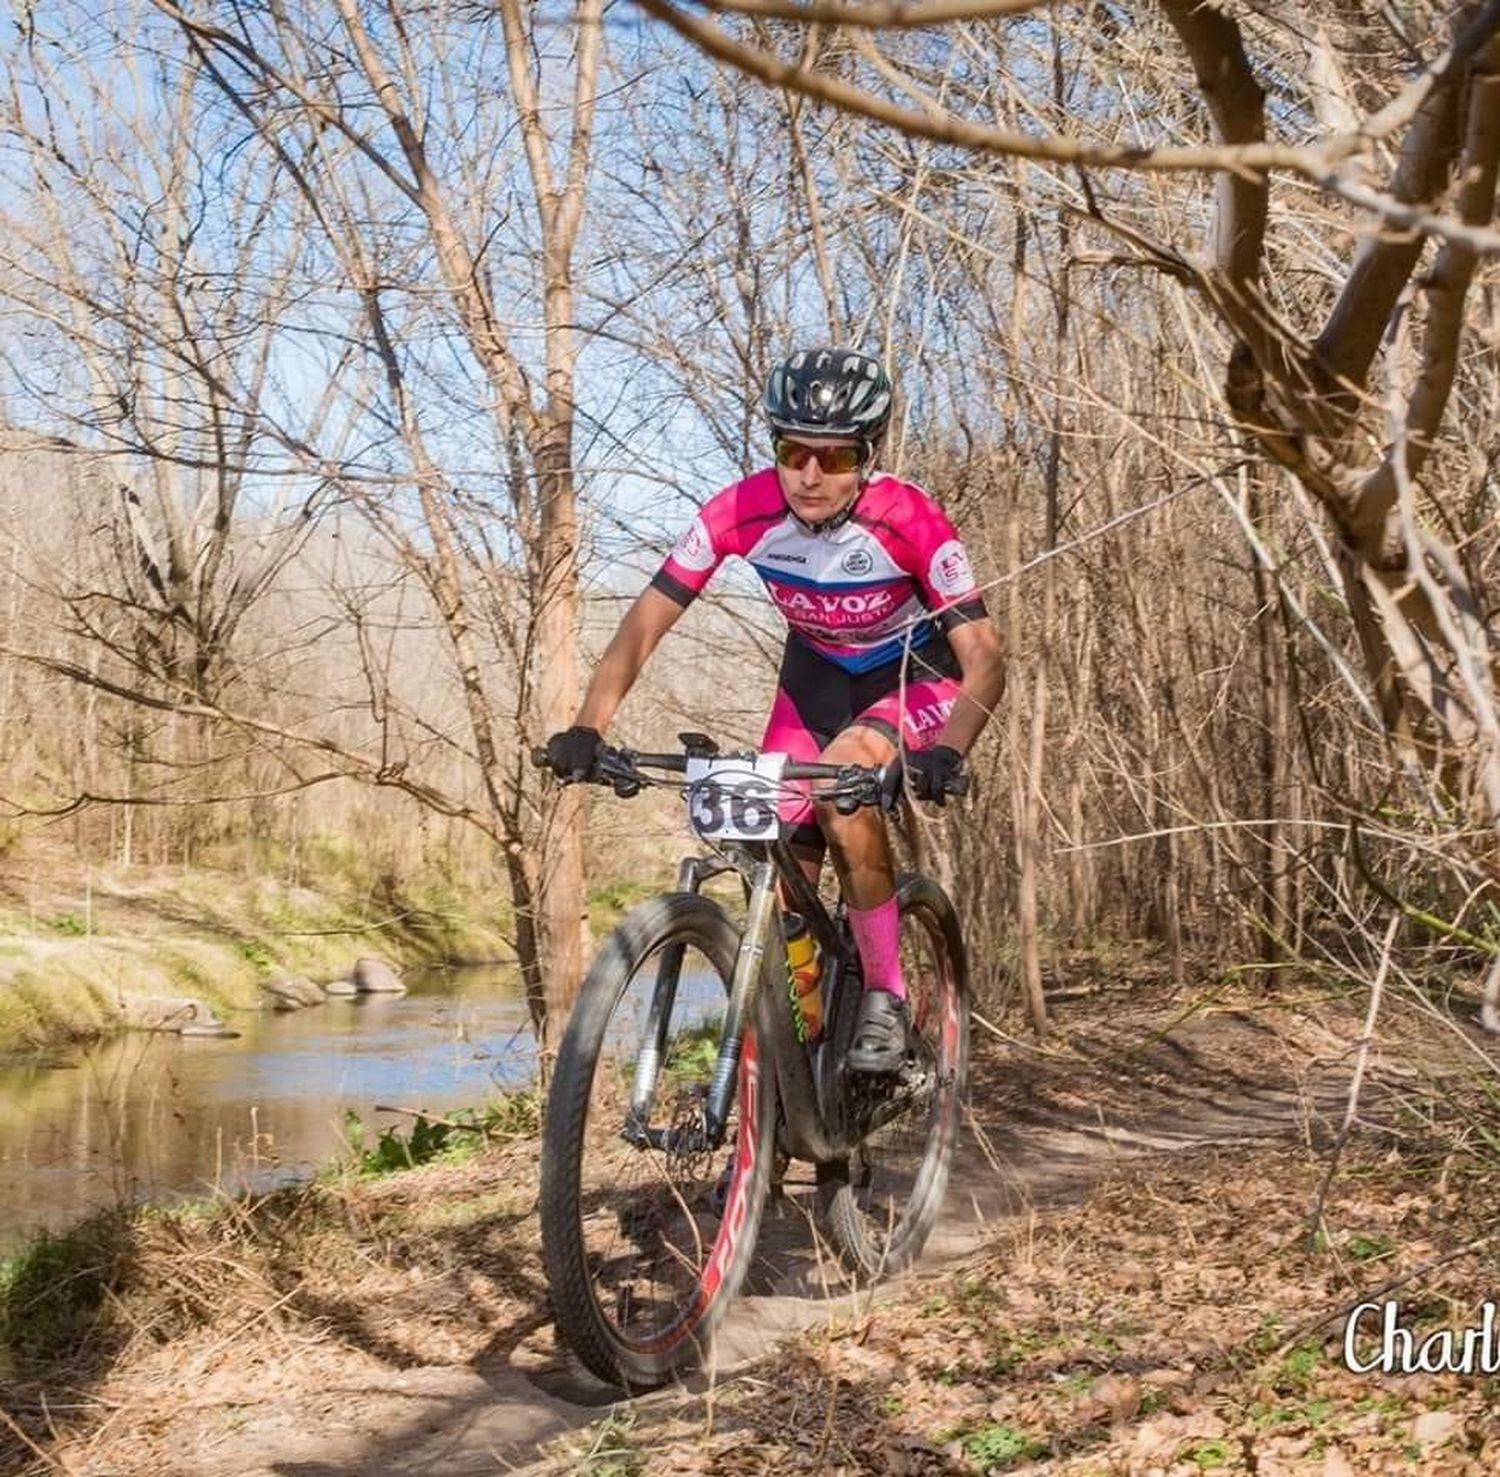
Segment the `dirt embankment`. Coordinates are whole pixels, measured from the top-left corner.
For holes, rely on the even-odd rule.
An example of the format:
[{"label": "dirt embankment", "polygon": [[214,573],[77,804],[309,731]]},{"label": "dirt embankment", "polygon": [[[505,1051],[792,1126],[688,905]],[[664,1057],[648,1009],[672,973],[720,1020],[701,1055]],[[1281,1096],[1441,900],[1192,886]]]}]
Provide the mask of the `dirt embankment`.
[{"label": "dirt embankment", "polygon": [[510,957],[494,898],[469,897],[451,889],[359,888],[336,878],[325,888],[294,886],[275,878],[206,870],[116,873],[104,868],[82,874],[39,859],[9,859],[0,877],[0,1054],[84,1040],[162,1013],[169,1001],[193,1000],[222,1015],[269,1004],[260,986],[278,974],[304,975],[318,982],[347,977],[357,956],[376,954],[407,964],[459,958],[487,960]]},{"label": "dirt embankment", "polygon": [[473,1161],[372,1181],[330,1181],[255,1204],[222,1203],[192,1216],[141,1215],[105,1225],[29,1284],[50,1316],[27,1323],[24,1285],[6,1293],[3,1468],[130,1474],[495,1472],[626,1474],[755,1472],[1173,1474],[1490,1474],[1500,1456],[1496,1374],[1353,1373],[1343,1366],[1346,1316],[1364,1300],[1399,1300],[1402,1320],[1421,1332],[1473,1323],[1491,1279],[1500,1174],[1488,1096],[1463,1070],[1463,1043],[1446,1041],[1432,1070],[1409,1037],[1376,1050],[1356,1133],[1345,1148],[1314,1239],[1309,1221],[1344,1107],[1358,1017],[1326,1003],[1307,1013],[1113,997],[1071,1003],[1058,1042],[1042,1051],[984,1038],[977,1054],[971,1121],[946,1218],[924,1270],[895,1287],[850,1290],[818,1251],[795,1184],[766,1232],[751,1288],[730,1322],[714,1377],[629,1403],[588,1382],[552,1344],[534,1220],[536,1143],[509,1139]]}]

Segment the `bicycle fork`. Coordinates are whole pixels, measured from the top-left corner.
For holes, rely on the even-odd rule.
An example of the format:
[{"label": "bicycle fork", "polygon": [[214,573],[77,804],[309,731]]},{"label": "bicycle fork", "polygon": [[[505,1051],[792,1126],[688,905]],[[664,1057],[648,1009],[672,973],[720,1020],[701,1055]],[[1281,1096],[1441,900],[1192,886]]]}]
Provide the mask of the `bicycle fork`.
[{"label": "bicycle fork", "polygon": [[[769,861],[755,861],[743,868],[703,858],[684,859],[678,878],[679,891],[698,892],[706,879],[725,870],[747,870],[750,880],[747,917],[736,959],[719,1046],[699,1125],[702,1143],[693,1147],[718,1148],[722,1143],[733,1104],[746,1021],[753,1016],[775,896],[775,868]],[[677,1147],[666,1142],[672,1130],[648,1128],[650,1111],[667,1046],[667,1036],[684,954],[683,944],[672,944],[663,952],[643,1034],[644,1040],[635,1064],[625,1134],[627,1140],[660,1148]]]}]

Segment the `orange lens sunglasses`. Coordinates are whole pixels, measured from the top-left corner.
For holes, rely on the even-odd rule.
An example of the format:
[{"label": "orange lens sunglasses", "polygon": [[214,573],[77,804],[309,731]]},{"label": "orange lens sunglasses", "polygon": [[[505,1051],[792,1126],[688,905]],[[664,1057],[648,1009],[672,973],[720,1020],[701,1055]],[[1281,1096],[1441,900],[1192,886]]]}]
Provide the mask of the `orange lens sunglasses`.
[{"label": "orange lens sunglasses", "polygon": [[778,437],[775,442],[775,458],[778,465],[793,470],[802,470],[810,460],[816,458],[823,473],[831,475],[845,474],[859,470],[863,466],[865,458],[864,447],[857,445],[816,447]]}]

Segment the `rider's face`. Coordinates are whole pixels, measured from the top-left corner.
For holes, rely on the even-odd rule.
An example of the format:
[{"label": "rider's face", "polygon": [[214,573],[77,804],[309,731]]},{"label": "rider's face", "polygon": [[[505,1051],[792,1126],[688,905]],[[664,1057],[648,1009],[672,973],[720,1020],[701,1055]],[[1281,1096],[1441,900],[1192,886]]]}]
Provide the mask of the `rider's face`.
[{"label": "rider's face", "polygon": [[837,516],[853,501],[859,490],[861,469],[858,464],[846,471],[824,470],[823,461],[848,460],[847,449],[859,449],[860,442],[852,438],[795,437],[779,439],[777,445],[777,471],[783,496],[794,513],[807,523],[820,523]]}]

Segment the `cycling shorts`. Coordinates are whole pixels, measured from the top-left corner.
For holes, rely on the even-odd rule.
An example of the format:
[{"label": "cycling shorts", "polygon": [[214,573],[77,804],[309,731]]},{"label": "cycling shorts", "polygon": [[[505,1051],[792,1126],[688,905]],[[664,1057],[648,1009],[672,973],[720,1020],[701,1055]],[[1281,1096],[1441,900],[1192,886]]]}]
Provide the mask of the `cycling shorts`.
[{"label": "cycling shorts", "polygon": [[[761,746],[763,751],[787,754],[795,762],[814,762],[841,731],[856,724],[873,729],[910,750],[922,750],[934,742],[945,724],[960,690],[960,666],[946,638],[940,632],[904,658],[899,658],[862,673],[849,672],[793,638],[786,643],[777,690]],[[789,782],[779,810],[784,834],[799,856],[820,859],[825,847],[804,782]]]}]

